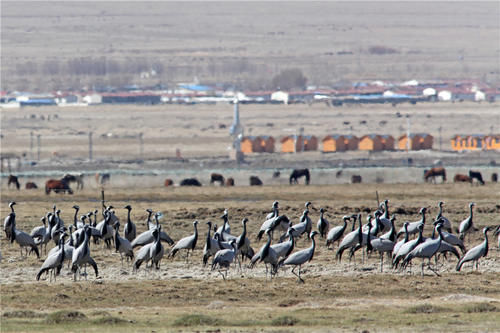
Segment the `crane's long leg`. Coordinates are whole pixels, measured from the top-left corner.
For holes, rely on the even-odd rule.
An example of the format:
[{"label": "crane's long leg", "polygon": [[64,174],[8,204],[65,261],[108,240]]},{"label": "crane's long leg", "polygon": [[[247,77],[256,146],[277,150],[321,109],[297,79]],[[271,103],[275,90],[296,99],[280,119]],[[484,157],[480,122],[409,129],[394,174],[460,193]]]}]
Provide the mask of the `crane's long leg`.
[{"label": "crane's long leg", "polygon": [[299,276],[298,274],[299,279],[302,283],[306,283],[305,282],[300,276],[301,272],[301,265],[299,265]]},{"label": "crane's long leg", "polygon": [[437,269],[432,268],[430,262],[430,257],[429,260],[428,266],[429,270],[430,270],[435,274],[438,276],[440,276],[440,274],[435,270]]}]

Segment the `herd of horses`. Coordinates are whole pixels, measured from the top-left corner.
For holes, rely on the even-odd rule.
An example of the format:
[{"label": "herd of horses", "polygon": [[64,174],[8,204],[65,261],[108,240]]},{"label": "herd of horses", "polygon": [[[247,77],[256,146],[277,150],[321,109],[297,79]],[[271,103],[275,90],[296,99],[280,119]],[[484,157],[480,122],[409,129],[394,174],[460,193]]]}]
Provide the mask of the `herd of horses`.
[{"label": "herd of horses", "polygon": [[[84,173],[74,174],[67,173],[60,179],[50,179],[45,182],[45,192],[48,196],[51,192],[73,194],[73,189],[69,186],[73,183],[77,184],[75,189],[79,190],[83,189],[84,185],[83,179]],[[480,171],[469,170],[468,175],[457,173],[452,180],[456,183],[462,182],[475,183],[484,185],[485,182]],[[446,182],[446,171],[444,167],[432,167],[434,168],[424,170],[423,179],[427,182],[437,183],[436,179],[441,178],[441,182]],[[311,178],[309,169],[305,168],[303,169],[293,169],[289,177],[289,185],[299,184],[299,178],[305,177],[304,185],[309,185]],[[225,178],[222,174],[216,173],[211,173],[210,178],[210,185],[218,185],[228,187],[235,186],[235,180],[231,177]],[[190,186],[201,187],[202,183],[197,178],[186,178],[179,181],[179,186]],[[97,184],[102,186],[110,182],[110,173],[96,173],[95,178]],[[18,177],[14,175],[9,175],[8,180],[8,188],[13,186],[19,190],[21,187]],[[252,175],[249,178],[249,186],[262,186],[263,182],[258,176]],[[362,182],[362,177],[359,175],[351,175],[351,182],[353,184]],[[26,189],[36,189],[39,187],[33,182],[28,182],[24,185]],[[167,178],[164,182],[164,187],[170,187],[175,185],[174,180]],[[493,173],[491,176],[491,182],[498,182],[498,177],[497,173]],[[272,176],[274,178],[280,178],[280,171],[275,171]],[[338,171],[336,175],[337,178],[341,176],[342,172]]]},{"label": "herd of horses", "polygon": [[[476,183],[482,185],[486,185],[482,175],[479,171],[469,170],[468,175],[457,173],[452,180],[456,183],[465,182],[472,184]],[[446,176],[446,172],[445,168],[441,167],[435,167],[424,171],[424,181],[429,182],[436,183],[436,177],[441,177],[443,184],[447,180]],[[498,181],[498,177],[497,173],[492,173],[491,177],[491,181],[494,183]]]},{"label": "herd of horses", "polygon": [[[210,185],[217,185],[224,186],[228,187],[235,186],[235,181],[233,177],[225,178],[222,174],[216,173],[211,173],[210,178]],[[289,177],[289,181],[290,185],[297,184],[299,183],[298,179],[305,176],[305,184],[309,186],[310,180],[310,173],[309,169],[294,169]],[[179,182],[179,186],[202,186],[201,182],[195,178],[185,178]],[[257,176],[253,175],[249,177],[249,186],[262,186],[263,184],[262,180]],[[164,182],[164,186],[167,187],[174,186],[175,184],[173,180],[168,177]],[[278,171],[274,171],[272,178],[280,178],[280,172]]]},{"label": "herd of horses", "polygon": [[[72,174],[68,173],[59,179],[50,179],[46,181],[45,186],[45,192],[48,196],[51,192],[60,193],[64,193],[73,194],[73,190],[71,188],[69,184],[76,183],[76,189],[81,191],[84,187],[83,179],[84,175],[83,173],[76,174]],[[110,173],[96,173],[95,178],[98,185],[104,185],[110,181]],[[14,175],[9,175],[8,180],[8,188],[15,186],[19,190],[21,186],[18,177]],[[36,183],[30,181],[25,184],[25,189],[37,189],[38,187]]]}]

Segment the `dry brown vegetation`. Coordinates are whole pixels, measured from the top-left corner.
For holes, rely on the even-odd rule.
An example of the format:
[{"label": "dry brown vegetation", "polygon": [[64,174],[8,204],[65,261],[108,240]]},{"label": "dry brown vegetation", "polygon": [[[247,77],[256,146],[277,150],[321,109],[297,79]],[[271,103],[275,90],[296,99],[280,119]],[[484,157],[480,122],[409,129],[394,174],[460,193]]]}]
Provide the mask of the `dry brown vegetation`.
[{"label": "dry brown vegetation", "polygon": [[[66,161],[88,158],[88,131],[93,131],[94,160],[122,160],[139,158],[139,133],[143,133],[144,143],[144,159],[156,160],[175,156],[175,149],[180,148],[183,157],[226,157],[231,143],[227,128],[231,125],[234,110],[230,104],[184,106],[174,105],[150,106],[122,105],[101,105],[84,108],[80,107],[55,107],[25,108],[14,110],[3,110],[0,115],[2,134],[1,145],[3,153],[30,154],[30,132],[41,135],[41,160],[52,159],[51,164],[63,168]],[[438,128],[442,128],[442,150],[451,150],[450,138],[456,134],[489,133],[498,131],[494,124],[500,124],[499,103],[467,103],[423,103],[415,105],[402,104],[395,107],[384,105],[356,105],[337,108],[330,108],[323,104],[303,105],[244,105],[240,107],[241,121],[247,135],[271,135],[276,138],[294,134],[303,126],[305,135],[315,134],[320,141],[324,136],[337,133],[360,136],[371,133],[390,134],[396,139],[407,131],[407,115],[411,115],[411,132],[416,133],[428,133],[434,136],[434,150],[440,149]],[[388,156],[381,153],[371,155],[367,152],[357,151],[352,153],[322,154],[315,152],[295,155],[291,154],[263,154],[265,159],[291,160],[298,157],[312,161],[357,158],[374,158],[379,155]],[[429,155],[431,160],[439,157],[436,152],[420,152],[413,153],[414,160]],[[464,154],[448,155],[453,159],[468,159]],[[35,158],[37,152],[35,136],[33,153]],[[220,128],[219,124],[224,124],[226,128]],[[400,154],[398,158],[406,158]],[[277,143],[276,150],[280,148]]]},{"label": "dry brown vegetation", "polygon": [[[96,280],[91,272],[88,280],[72,283],[65,267],[57,283],[35,282],[34,277],[41,263],[33,257],[21,258],[17,245],[9,246],[3,236],[0,243],[2,252],[1,273],[2,331],[124,331],[163,331],[196,330],[249,331],[260,330],[273,331],[285,329],[300,332],[313,331],[429,331],[483,331],[497,329],[500,306],[500,255],[494,238],[490,234],[490,252],[480,265],[480,272],[472,272],[469,264],[459,273],[454,272],[455,258],[439,268],[442,277],[436,277],[429,271],[421,278],[417,261],[412,274],[393,272],[386,266],[383,273],[378,272],[379,259],[375,255],[363,265],[358,257],[355,264],[334,262],[334,253],[325,249],[322,240],[313,261],[305,266],[305,284],[298,284],[289,269],[282,270],[272,282],[265,280],[263,266],[240,272],[232,268],[227,281],[223,281],[217,273],[201,267],[201,244],[194,255],[192,262],[186,264],[181,257],[171,260],[164,258],[160,272],[132,274],[130,267],[120,268],[119,256],[94,245],[91,251],[100,268],[101,277]],[[391,212],[398,212],[397,227],[407,220],[416,220],[418,209],[424,205],[430,209],[430,219],[437,213],[436,202],[445,199],[445,215],[456,225],[467,216],[467,202],[476,201],[475,223],[478,228],[499,224],[498,186],[474,187],[467,185],[375,185],[361,184],[330,186],[265,186],[261,188],[238,187],[234,188],[205,187],[200,189],[175,188],[127,189],[106,189],[106,200],[115,206],[121,220],[126,219],[125,203],[133,205],[132,218],[144,231],[145,208],[150,207],[165,214],[162,224],[166,230],[175,240],[192,233],[192,220],[220,222],[219,217],[224,207],[229,210],[233,235],[242,232],[239,222],[244,216],[250,219],[249,230],[254,249],[259,247],[255,240],[256,233],[273,200],[280,200],[281,211],[296,221],[302,212],[304,201],[311,200],[316,207],[311,214],[315,225],[319,207],[325,207],[331,224],[338,225],[343,215],[358,211],[373,210],[376,205],[374,192],[378,190],[382,198],[389,198]],[[39,224],[39,218],[56,203],[67,225],[72,221],[72,205],[78,202],[83,212],[100,206],[100,191],[89,189],[71,196],[52,196],[48,198],[40,192],[2,192],[1,217],[7,214],[9,200],[17,200],[17,226],[26,231]],[[482,238],[479,232],[474,234],[467,246],[479,243]],[[206,231],[205,225],[200,223],[200,245]],[[297,248],[309,246],[307,240],[298,240]]]},{"label": "dry brown vegetation", "polygon": [[[497,2],[441,2],[430,5],[425,2],[320,2],[267,3],[242,2],[217,5],[212,3],[134,2],[124,6],[111,2],[98,2],[90,5],[86,2],[2,2],[2,90],[49,90],[111,85],[172,83],[189,82],[196,76],[204,83],[226,82],[242,87],[253,89],[270,88],[272,77],[285,69],[300,68],[311,84],[330,84],[343,81],[373,80],[444,79],[480,79],[491,83],[499,82],[498,55],[499,6]],[[140,72],[154,70],[158,75],[151,78],[140,78]]]}]

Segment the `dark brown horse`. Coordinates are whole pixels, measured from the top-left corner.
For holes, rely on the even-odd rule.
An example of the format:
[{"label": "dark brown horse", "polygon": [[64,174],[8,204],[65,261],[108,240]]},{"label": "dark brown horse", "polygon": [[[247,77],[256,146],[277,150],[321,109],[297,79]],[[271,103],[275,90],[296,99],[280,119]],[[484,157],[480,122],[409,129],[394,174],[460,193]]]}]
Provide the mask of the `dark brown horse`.
[{"label": "dark brown horse", "polygon": [[21,189],[20,188],[20,184],[18,180],[18,177],[13,175],[9,175],[8,180],[8,188],[10,188],[10,185],[13,184],[16,186],[17,190]]},{"label": "dark brown horse", "polygon": [[352,175],[351,178],[351,183],[362,183],[362,177],[359,175]]},{"label": "dark brown horse", "polygon": [[463,174],[456,174],[454,177],[454,181],[455,183],[460,182],[467,182],[472,183],[472,179],[468,176]]},{"label": "dark brown horse", "polygon": [[224,186],[225,180],[223,176],[223,175],[216,173],[212,173],[211,176],[210,184],[214,184],[215,182],[219,182],[220,184],[220,186]]},{"label": "dark brown horse", "polygon": [[483,179],[482,175],[479,171],[475,171],[471,170],[469,172],[469,176],[471,179],[471,184],[475,178],[481,185],[485,185],[485,183]]},{"label": "dark brown horse", "polygon": [[496,173],[492,173],[491,177],[491,181],[496,183],[497,181],[498,183],[498,174]]},{"label": "dark brown horse", "polygon": [[263,184],[259,177],[255,176],[250,176],[249,180],[250,186],[262,186]]},{"label": "dark brown horse", "polygon": [[291,174],[289,180],[290,185],[294,184],[298,184],[298,178],[305,176],[305,184],[308,185],[309,185],[310,179],[310,173],[308,169],[307,168],[305,169],[294,169]]},{"label": "dark brown horse", "polygon": [[442,167],[435,167],[428,170],[424,170],[424,180],[427,182],[431,181],[434,183],[436,183],[435,177],[440,176],[442,177],[442,181],[445,182],[446,180],[446,172],[444,168]]},{"label": "dark brown horse", "polygon": [[169,187],[174,185],[174,183],[172,179],[165,179],[164,184],[165,187]]},{"label": "dark brown horse", "polygon": [[28,182],[25,184],[25,188],[28,189],[36,189],[39,187],[35,184],[37,183],[32,182]]},{"label": "dark brown horse", "polygon": [[83,173],[75,174],[71,174],[67,173],[69,174],[65,174],[63,178],[68,184],[73,183],[73,182],[77,184],[77,190],[83,189],[84,185],[83,184],[83,178],[84,174]]},{"label": "dark brown horse", "polygon": [[180,183],[180,186],[197,186],[199,187],[203,185],[195,178],[185,178],[187,179],[183,179]]},{"label": "dark brown horse", "polygon": [[229,186],[234,186],[235,184],[234,178],[230,177],[226,179],[226,186],[231,187]]},{"label": "dark brown horse", "polygon": [[68,192],[69,194],[73,194],[73,192],[66,181],[63,179],[58,180],[52,179],[50,179],[46,182],[45,187],[45,191],[48,196],[52,190],[56,193],[60,193],[61,192],[63,193]]}]

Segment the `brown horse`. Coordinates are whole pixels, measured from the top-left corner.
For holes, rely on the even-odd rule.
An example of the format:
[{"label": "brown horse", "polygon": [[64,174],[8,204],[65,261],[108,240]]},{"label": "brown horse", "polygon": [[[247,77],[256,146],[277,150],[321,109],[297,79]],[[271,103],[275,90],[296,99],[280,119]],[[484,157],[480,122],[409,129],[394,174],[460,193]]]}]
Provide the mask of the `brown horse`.
[{"label": "brown horse", "polygon": [[28,182],[25,184],[25,188],[28,189],[36,189],[39,187],[35,184],[37,183],[32,182]]},{"label": "brown horse", "polygon": [[428,170],[424,170],[424,180],[427,182],[431,181],[434,183],[436,183],[435,177],[440,176],[442,177],[443,184],[446,180],[446,172],[444,168],[442,167],[435,167]]},{"label": "brown horse", "polygon": [[174,185],[174,183],[172,179],[165,179],[164,184],[165,187],[169,187]]},{"label": "brown horse", "polygon": [[58,180],[53,179],[49,179],[46,183],[45,186],[45,191],[48,196],[52,190],[56,193],[62,192],[63,193],[68,192],[69,194],[73,194],[73,192],[66,181],[63,179]]},{"label": "brown horse", "polygon": [[456,174],[454,177],[454,181],[455,183],[460,182],[467,182],[472,183],[472,179],[468,176],[463,174]]},{"label": "brown horse", "polygon": [[225,180],[223,176],[223,175],[216,173],[212,173],[211,176],[210,184],[214,184],[215,182],[219,182],[220,184],[220,186],[224,186]]},{"label": "brown horse", "polygon": [[17,190],[21,189],[20,188],[20,184],[18,180],[18,177],[13,175],[9,175],[8,180],[8,188],[10,188],[10,185],[13,184],[16,186]]},{"label": "brown horse", "polygon": [[226,179],[226,186],[231,187],[229,186],[234,186],[235,184],[234,178],[230,177]]}]

